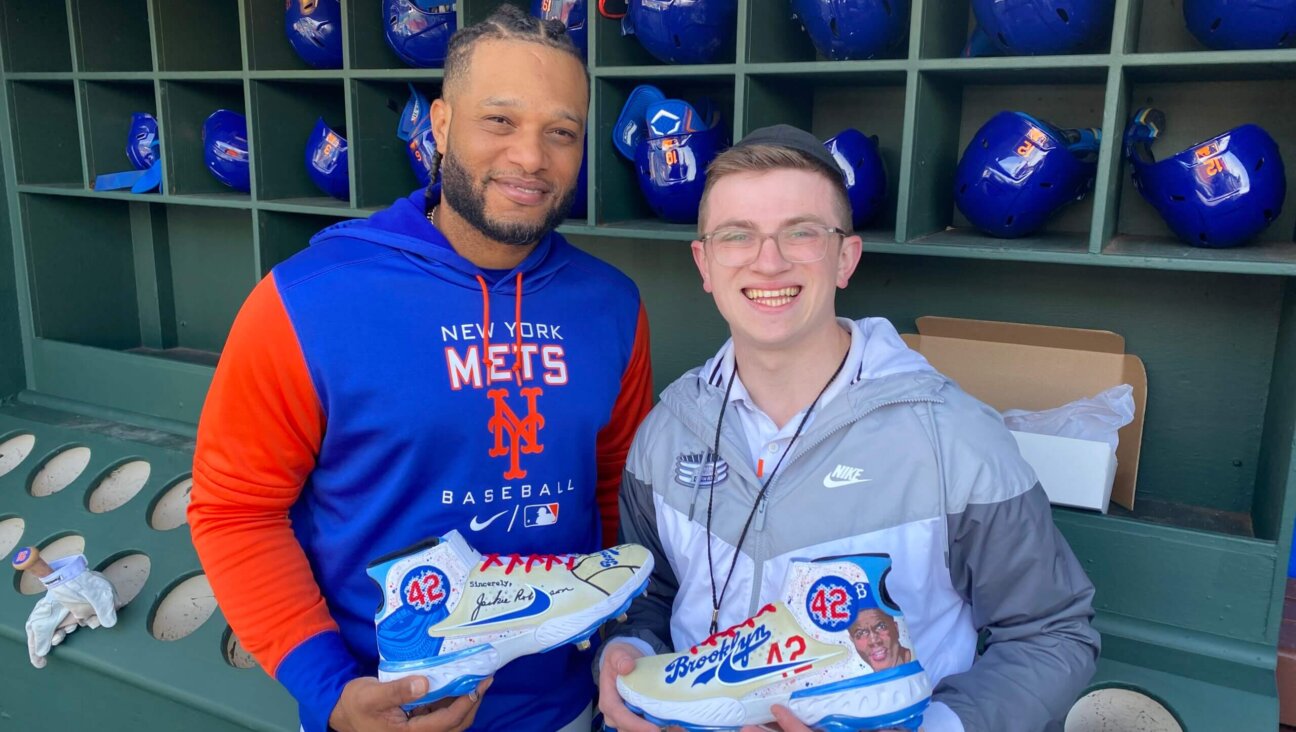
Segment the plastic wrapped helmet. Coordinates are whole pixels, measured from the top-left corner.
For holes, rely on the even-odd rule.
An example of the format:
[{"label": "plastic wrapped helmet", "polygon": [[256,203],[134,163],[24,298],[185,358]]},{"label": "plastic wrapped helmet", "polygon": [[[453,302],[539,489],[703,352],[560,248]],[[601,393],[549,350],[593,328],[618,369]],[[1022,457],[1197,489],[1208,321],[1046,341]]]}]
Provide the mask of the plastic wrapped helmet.
[{"label": "plastic wrapped helmet", "polygon": [[1188,30],[1203,44],[1213,49],[1226,50],[1284,48],[1296,45],[1296,0],[1184,0],[1183,11]]},{"label": "plastic wrapped helmet", "polygon": [[909,0],[792,0],[793,14],[801,22],[818,52],[829,59],[837,60],[878,58],[894,54],[903,44],[907,35],[909,14]]},{"label": "plastic wrapped helmet", "polygon": [[396,54],[409,66],[421,68],[440,68],[444,63],[450,40],[456,29],[457,23],[454,3],[438,3],[427,0],[383,0],[382,8],[386,40]]},{"label": "plastic wrapped helmet", "polygon": [[[970,49],[986,48],[986,42],[1004,55],[1051,55],[1081,52],[1098,47],[1111,36],[1114,11],[1114,0],[972,0],[972,9],[979,26],[969,44]],[[983,39],[974,37],[979,32]]]},{"label": "plastic wrapped helmet", "polygon": [[853,223],[856,227],[865,226],[877,216],[886,200],[887,184],[885,168],[878,149],[877,136],[870,137],[853,128],[848,128],[823,143],[825,147],[836,161],[842,172],[853,214]]},{"label": "plastic wrapped helmet", "polygon": [[714,62],[724,50],[732,48],[736,32],[737,0],[629,0],[626,14],[622,21],[622,32],[626,35],[635,35],[649,53],[662,62],[682,64],[701,64]]},{"label": "plastic wrapped helmet", "polygon": [[342,13],[339,0],[285,0],[285,35],[298,55],[312,67],[320,69],[336,69],[342,67]]},{"label": "plastic wrapped helmet", "polygon": [[432,134],[432,127],[430,115],[430,104],[427,98],[410,84],[410,96],[403,110],[397,129],[397,136],[406,143],[406,150],[411,168],[421,186],[428,186],[432,177],[432,165],[434,156],[437,151],[435,139]]},{"label": "plastic wrapped helmet", "polygon": [[1280,216],[1285,197],[1286,183],[1284,166],[1276,141],[1262,128],[1253,124],[1242,125],[1193,145],[1170,157],[1156,162],[1150,146],[1165,128],[1165,116],[1160,110],[1145,108],[1137,111],[1125,132],[1124,152],[1132,167],[1135,186],[1181,240],[1193,246],[1218,248],[1238,246],[1258,235]]},{"label": "plastic wrapped helmet", "polygon": [[349,177],[347,157],[347,141],[343,133],[337,132],[330,128],[321,116],[317,121],[307,141],[305,152],[305,159],[307,171],[312,180],[321,191],[333,197],[344,201],[349,199]]},{"label": "plastic wrapped helmet", "polygon": [[585,0],[531,0],[531,14],[535,17],[546,20],[561,20],[567,28],[569,35],[583,57],[587,57],[587,14]]},{"label": "plastic wrapped helmet", "polygon": [[642,85],[631,92],[613,130],[614,145],[621,154],[634,162],[640,189],[657,217],[670,222],[687,223],[696,221],[707,167],[724,146],[726,139],[716,117],[704,118],[689,102],[667,98],[657,87]]},{"label": "plastic wrapped helmet", "polygon": [[245,116],[235,111],[220,109],[209,116],[204,124],[202,136],[206,166],[216,179],[235,190],[246,192],[250,191],[250,159],[247,138],[247,125]]},{"label": "plastic wrapped helmet", "polygon": [[1093,129],[1062,129],[1024,113],[1005,111],[994,116],[976,132],[964,152],[956,172],[955,203],[973,225],[994,236],[1012,238],[1028,235],[1038,230],[1055,211],[1067,204],[1083,198],[1093,185],[1101,133]]}]

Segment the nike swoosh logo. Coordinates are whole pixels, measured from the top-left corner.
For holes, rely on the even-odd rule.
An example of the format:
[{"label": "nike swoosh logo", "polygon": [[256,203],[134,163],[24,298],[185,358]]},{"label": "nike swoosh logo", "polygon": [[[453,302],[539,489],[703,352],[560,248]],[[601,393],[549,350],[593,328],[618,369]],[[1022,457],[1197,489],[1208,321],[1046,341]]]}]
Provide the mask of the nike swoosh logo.
[{"label": "nike swoosh logo", "polygon": [[870,482],[873,480],[868,478],[858,479],[853,479],[841,480],[833,478],[830,476],[825,476],[823,483],[824,487],[829,488],[836,488],[856,484]]},{"label": "nike swoosh logo", "polygon": [[728,685],[739,685],[770,676],[779,675],[790,669],[805,667],[819,661],[819,658],[815,658],[745,670],[734,668],[731,663],[732,658],[726,658],[717,671],[716,678],[720,683]]},{"label": "nike swoosh logo", "polygon": [[470,529],[475,532],[480,531],[488,527],[492,523],[503,515],[509,511],[506,510],[499,512],[483,522],[479,522],[475,515],[470,522]]},{"label": "nike swoosh logo", "polygon": [[500,623],[541,614],[547,611],[552,603],[549,594],[543,590],[532,585],[526,585],[535,592],[533,599],[526,607],[504,614],[455,626],[461,628],[472,627]]}]

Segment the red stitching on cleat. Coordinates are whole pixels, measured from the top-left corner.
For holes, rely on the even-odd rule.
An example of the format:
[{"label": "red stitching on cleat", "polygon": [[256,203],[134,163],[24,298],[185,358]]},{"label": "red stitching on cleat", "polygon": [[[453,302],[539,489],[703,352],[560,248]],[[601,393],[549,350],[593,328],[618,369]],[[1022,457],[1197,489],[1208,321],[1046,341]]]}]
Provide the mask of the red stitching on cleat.
[{"label": "red stitching on cleat", "polygon": [[[574,569],[575,555],[556,555],[534,554],[530,555],[489,553],[485,555],[481,567],[482,571],[494,566],[503,567],[506,575],[510,574],[513,569],[522,564],[524,573],[529,573],[535,563],[544,562],[546,571],[552,570],[554,563],[564,564],[569,571]],[[506,566],[503,561],[503,556],[510,560]]]}]

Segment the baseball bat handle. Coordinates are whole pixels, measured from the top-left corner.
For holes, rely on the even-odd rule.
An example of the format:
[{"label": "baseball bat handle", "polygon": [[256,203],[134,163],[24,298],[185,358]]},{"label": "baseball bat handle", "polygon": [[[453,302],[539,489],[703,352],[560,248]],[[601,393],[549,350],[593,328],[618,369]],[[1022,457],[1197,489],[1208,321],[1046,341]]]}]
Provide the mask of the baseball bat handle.
[{"label": "baseball bat handle", "polygon": [[38,577],[44,577],[52,573],[52,569],[46,561],[41,557],[38,549],[34,547],[22,547],[15,554],[11,565],[16,569],[32,571]]}]

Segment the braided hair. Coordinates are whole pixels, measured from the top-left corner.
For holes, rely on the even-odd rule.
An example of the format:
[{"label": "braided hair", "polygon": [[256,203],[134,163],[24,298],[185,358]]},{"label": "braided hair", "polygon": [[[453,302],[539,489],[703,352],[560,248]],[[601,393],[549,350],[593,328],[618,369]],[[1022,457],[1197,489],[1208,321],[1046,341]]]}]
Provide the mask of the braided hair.
[{"label": "braided hair", "polygon": [[[506,4],[500,6],[486,19],[458,30],[451,38],[444,66],[442,97],[448,96],[448,91],[461,82],[467,71],[474,47],[480,41],[501,40],[514,40],[534,43],[570,54],[579,61],[588,85],[589,75],[581,54],[568,35],[566,25],[561,20],[545,20],[534,17],[517,6]],[[438,148],[430,157],[430,182],[425,194],[427,205],[431,205],[432,187],[440,182],[440,170],[443,154]]]}]

